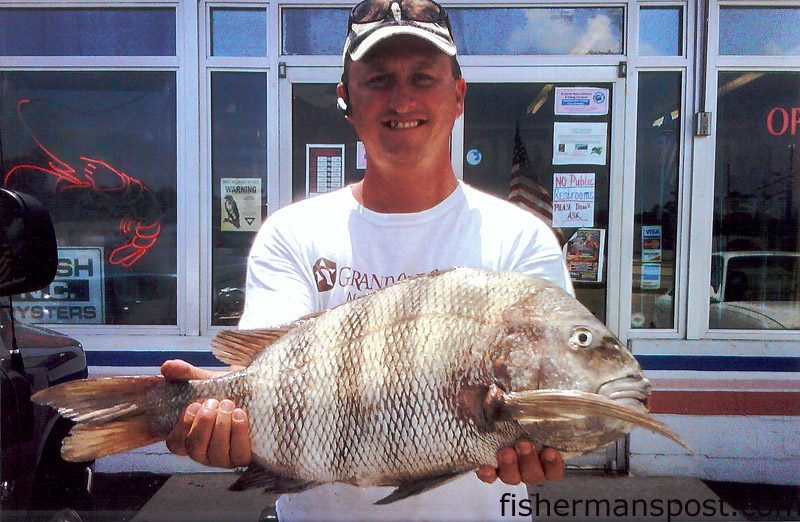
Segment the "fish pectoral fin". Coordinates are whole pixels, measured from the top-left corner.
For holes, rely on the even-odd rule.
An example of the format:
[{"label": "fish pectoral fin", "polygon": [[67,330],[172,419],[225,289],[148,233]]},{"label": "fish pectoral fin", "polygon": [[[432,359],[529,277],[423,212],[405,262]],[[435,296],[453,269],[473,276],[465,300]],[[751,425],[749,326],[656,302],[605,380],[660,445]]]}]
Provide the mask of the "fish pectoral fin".
[{"label": "fish pectoral fin", "polygon": [[464,471],[456,471],[458,472],[447,473],[410,482],[401,483],[392,493],[376,501],[374,505],[385,505],[423,493],[442,485],[462,475]]},{"label": "fish pectoral fin", "polygon": [[264,488],[264,493],[276,493],[280,494],[289,493],[294,493],[315,487],[318,483],[279,474],[265,468],[256,463],[252,463],[229,489],[232,491],[242,491],[255,488]]},{"label": "fish pectoral fin", "polygon": [[626,422],[632,425],[642,427],[672,440],[692,452],[693,451],[677,434],[646,411],[641,411],[619,403],[602,395],[574,390],[559,390],[546,389],[507,393],[502,397],[501,416],[507,419],[512,419],[522,424],[540,422],[549,418],[561,420],[568,416],[604,417]]}]

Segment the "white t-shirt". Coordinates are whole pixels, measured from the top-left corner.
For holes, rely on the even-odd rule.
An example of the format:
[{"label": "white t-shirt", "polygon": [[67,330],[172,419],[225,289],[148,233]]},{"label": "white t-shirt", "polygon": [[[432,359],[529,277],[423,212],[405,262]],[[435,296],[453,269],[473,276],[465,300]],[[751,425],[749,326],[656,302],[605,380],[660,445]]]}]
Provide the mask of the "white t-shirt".
[{"label": "white t-shirt", "polygon": [[[451,195],[433,208],[417,213],[383,214],[369,210],[356,201],[349,187],[284,207],[273,214],[261,228],[252,247],[248,263],[245,310],[238,326],[243,329],[261,328],[281,324],[310,313],[330,308],[412,275],[460,266],[497,270],[512,270],[540,276],[553,281],[573,294],[573,288],[557,240],[549,227],[531,214],[509,203],[483,193],[461,182]],[[393,488],[359,488],[345,484],[328,484],[300,493],[282,496],[277,504],[280,520],[515,520],[511,516],[501,517],[500,499],[503,493],[513,493],[518,503],[527,496],[525,485],[510,486],[498,481],[490,485],[483,483],[471,472],[431,491],[385,506],[374,506],[374,502],[390,493]]]}]

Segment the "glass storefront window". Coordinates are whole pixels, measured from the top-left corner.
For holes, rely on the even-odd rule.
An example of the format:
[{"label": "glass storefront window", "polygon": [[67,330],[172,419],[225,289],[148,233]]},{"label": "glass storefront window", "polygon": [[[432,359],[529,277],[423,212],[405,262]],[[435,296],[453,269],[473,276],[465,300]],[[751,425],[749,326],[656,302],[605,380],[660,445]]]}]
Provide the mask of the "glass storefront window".
[{"label": "glass storefront window", "polygon": [[710,328],[715,329],[800,329],[800,72],[719,72],[713,233],[710,299]]},{"label": "glass storefront window", "polygon": [[176,189],[177,185],[176,80],[175,72],[71,72],[0,72],[0,119],[3,123],[1,184],[29,193],[41,200],[54,219],[59,247],[59,268],[55,282],[48,289],[18,297],[14,302],[18,318],[35,322],[77,324],[84,323],[153,325],[177,325],[176,282]]},{"label": "glass storefront window", "polygon": [[11,9],[0,9],[0,56],[174,56],[176,52],[176,20],[174,8],[63,8],[29,9],[15,8]]},{"label": "glass storefront window", "polygon": [[350,11],[349,9],[292,8],[283,8],[282,13],[282,55],[341,55]]},{"label": "glass storefront window", "polygon": [[267,53],[267,12],[263,9],[231,9],[215,8],[210,11],[211,25],[211,56],[250,57],[265,57]]},{"label": "glass storefront window", "polygon": [[[453,7],[447,9],[461,55],[525,55],[529,54],[552,55],[623,54],[624,12],[623,8],[459,8]],[[347,28],[349,9],[284,8],[282,12],[282,29],[283,55],[341,55],[344,35],[339,31],[331,31],[331,28]]]},{"label": "glass storefront window", "polygon": [[243,309],[247,259],[250,245],[267,212],[267,78],[266,73],[212,72],[211,118],[212,166],[212,325],[236,325]]},{"label": "glass storefront window", "polygon": [[624,10],[616,7],[592,8],[454,8],[447,9],[460,55],[560,55],[623,54]]},{"label": "glass storefront window", "polygon": [[[463,177],[465,182],[502,199],[510,200],[532,212],[552,226],[564,248],[577,296],[581,302],[603,321],[606,316],[607,275],[604,260],[604,236],[608,229],[610,162],[606,154],[610,148],[612,88],[610,84],[495,83],[491,84],[473,83],[469,85],[464,117],[464,152]],[[608,112],[595,108],[592,114],[564,114],[575,109],[556,110],[556,99],[567,100],[571,95],[573,100],[602,100]],[[603,158],[592,156],[596,147],[606,147]],[[581,138],[573,142],[569,129],[578,129]],[[593,134],[598,141],[587,144],[586,135]],[[576,194],[581,198],[578,203],[570,194]],[[559,143],[554,144],[557,135]]]},{"label": "glass storefront window", "polygon": [[800,8],[775,8],[771,7],[757,8],[737,8],[722,6],[719,11],[719,55],[726,55],[796,56],[800,55]]},{"label": "glass storefront window", "polygon": [[633,328],[671,329],[675,326],[674,303],[677,260],[676,256],[677,238],[681,120],[681,72],[639,72],[638,88],[635,215],[634,220],[633,273],[631,324]]},{"label": "glass storefront window", "polygon": [[682,54],[682,9],[678,7],[671,8],[641,8],[639,20],[639,54],[643,56],[678,56]]}]

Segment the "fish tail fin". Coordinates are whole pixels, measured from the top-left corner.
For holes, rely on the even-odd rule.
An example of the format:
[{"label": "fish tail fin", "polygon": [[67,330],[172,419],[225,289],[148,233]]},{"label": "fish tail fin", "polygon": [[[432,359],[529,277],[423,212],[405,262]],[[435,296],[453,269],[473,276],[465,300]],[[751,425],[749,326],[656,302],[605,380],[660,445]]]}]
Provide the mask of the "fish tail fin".
[{"label": "fish tail fin", "polygon": [[154,434],[150,429],[150,422],[141,416],[120,421],[116,421],[101,425],[86,425],[80,424],[72,429],[69,436],[64,439],[61,452],[64,459],[68,461],[79,462],[92,460],[112,454],[128,451],[160,441],[164,439],[164,435]]},{"label": "fish tail fin", "polygon": [[[169,388],[175,386],[159,376],[117,377],[71,381],[38,392],[31,398],[36,402],[54,407],[64,416],[78,423],[63,442],[62,455],[65,460],[72,461],[94,460],[100,457],[129,450],[163,440],[168,432],[170,423],[158,421],[164,414],[164,407],[168,401],[159,400],[160,397],[168,398],[175,395]],[[176,413],[180,411],[177,407],[172,406]]]}]

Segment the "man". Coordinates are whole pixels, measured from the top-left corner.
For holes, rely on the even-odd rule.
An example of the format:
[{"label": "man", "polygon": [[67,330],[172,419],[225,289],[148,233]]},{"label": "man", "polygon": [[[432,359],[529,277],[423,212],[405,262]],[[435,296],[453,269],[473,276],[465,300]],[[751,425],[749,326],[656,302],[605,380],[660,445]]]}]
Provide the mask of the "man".
[{"label": "man", "polygon": [[[344,54],[344,74],[337,88],[341,108],[363,142],[368,156],[364,180],[344,189],[285,207],[272,215],[259,232],[249,258],[245,308],[239,328],[261,328],[286,322],[308,313],[326,309],[409,275],[462,265],[497,270],[517,270],[550,278],[571,292],[571,285],[555,236],[545,224],[519,208],[476,191],[457,180],[451,167],[450,136],[454,122],[462,113],[466,87],[455,58],[456,48],[444,9],[430,0],[367,0],[352,8]],[[280,519],[469,519],[482,520],[499,518],[501,494],[511,492],[520,500],[527,495],[523,484],[562,477],[564,466],[559,453],[550,447],[538,453],[529,441],[519,441],[515,448],[503,448],[498,454],[498,468],[487,466],[431,491],[390,506],[373,506],[373,502],[388,494],[387,488],[357,488],[343,484],[329,484],[298,494],[283,496],[277,505]],[[245,412],[228,400],[192,404],[166,441],[170,450],[206,464],[228,467],[247,464],[251,457]],[[180,361],[167,361],[161,371],[169,379],[208,377],[212,374]]]}]

